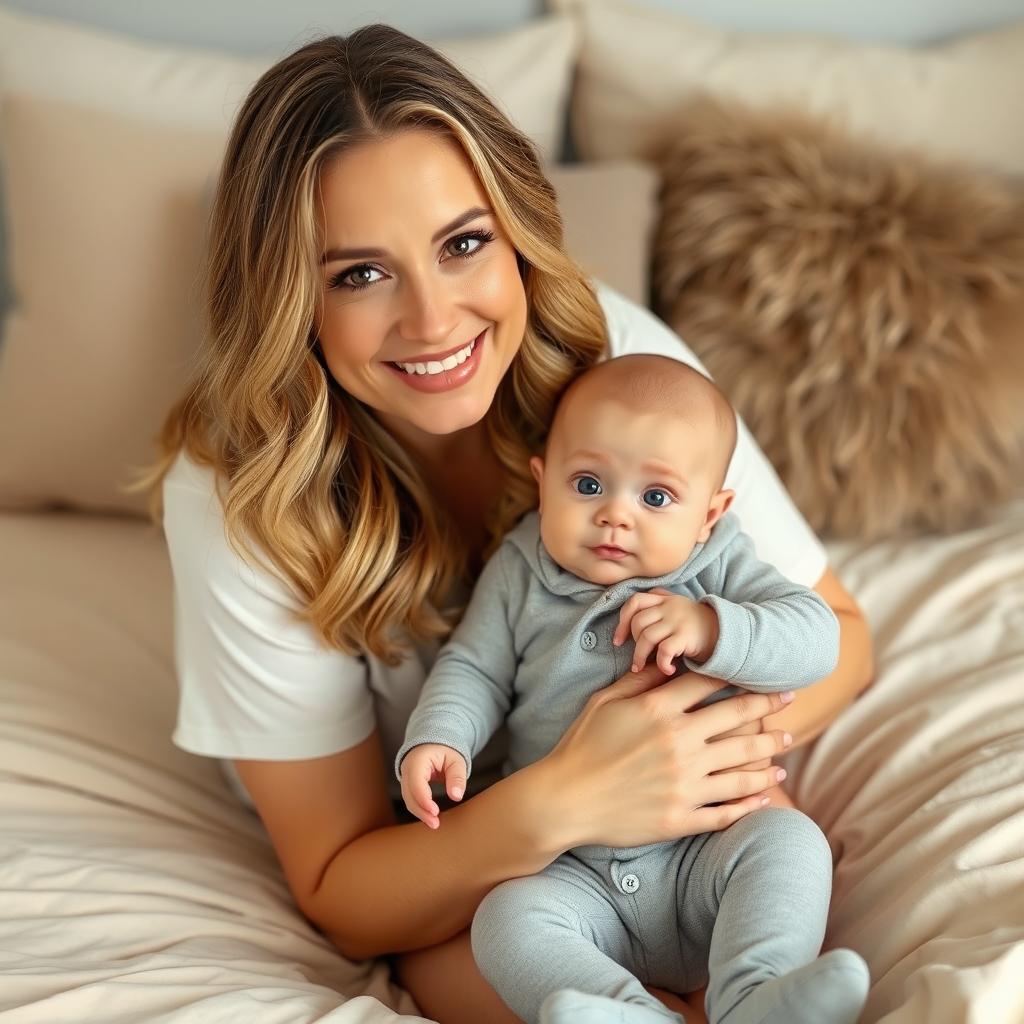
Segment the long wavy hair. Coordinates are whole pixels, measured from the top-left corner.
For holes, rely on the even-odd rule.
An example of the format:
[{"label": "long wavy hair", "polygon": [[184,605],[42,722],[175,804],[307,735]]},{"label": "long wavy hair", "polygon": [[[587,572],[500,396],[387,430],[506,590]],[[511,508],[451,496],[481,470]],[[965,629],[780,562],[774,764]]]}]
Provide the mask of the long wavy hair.
[{"label": "long wavy hair", "polygon": [[469,554],[444,509],[437,507],[418,467],[365,406],[339,386],[326,367],[317,339],[325,289],[319,264],[318,189],[322,168],[348,147],[412,129],[440,132],[460,143],[516,252],[529,309],[523,339],[484,420],[489,439],[504,470],[505,486],[487,523],[487,556],[538,496],[527,461],[543,444],[557,400],[576,374],[598,361],[608,342],[605,318],[590,283],[565,250],[555,191],[542,171],[534,146],[461,71],[433,48],[391,27],[374,23],[345,36],[326,36],[303,46],[267,70],[248,93],[230,133],[214,197],[204,278],[204,339],[185,395],[172,407],[158,436],[159,458],[137,478],[133,490],[148,490],[151,517],[162,523],[162,481],[181,451],[215,470],[228,539],[238,554],[269,565],[302,596],[303,613],[328,644],[347,653],[370,652],[393,666],[404,658],[410,637],[447,636],[465,606],[441,607],[457,579],[468,581]]}]

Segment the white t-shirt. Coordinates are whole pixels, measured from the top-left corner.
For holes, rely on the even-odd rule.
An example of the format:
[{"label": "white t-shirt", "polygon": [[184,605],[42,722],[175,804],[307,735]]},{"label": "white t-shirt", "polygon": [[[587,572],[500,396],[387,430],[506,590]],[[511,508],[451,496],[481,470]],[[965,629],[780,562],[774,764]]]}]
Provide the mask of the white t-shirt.
[{"label": "white t-shirt", "polygon": [[[178,719],[172,742],[188,752],[221,758],[227,777],[242,800],[251,804],[228,758],[287,760],[320,757],[355,746],[378,727],[391,798],[400,800],[399,786],[388,768],[403,741],[406,724],[440,644],[436,640],[416,644],[415,654],[393,669],[369,654],[352,657],[327,646],[310,625],[291,614],[302,605],[294,589],[274,572],[248,564],[228,544],[213,472],[180,454],[164,481],[164,526],[174,578],[175,659],[180,689]],[[757,555],[794,581],[812,587],[826,570],[826,551],[794,504],[741,420],[737,444],[724,485],[737,491],[732,508],[755,543]],[[707,371],[678,335],[652,313],[601,282],[594,282],[609,328],[609,357],[642,352],[668,355]],[[475,761],[470,793],[496,780],[506,744],[503,728]]]}]

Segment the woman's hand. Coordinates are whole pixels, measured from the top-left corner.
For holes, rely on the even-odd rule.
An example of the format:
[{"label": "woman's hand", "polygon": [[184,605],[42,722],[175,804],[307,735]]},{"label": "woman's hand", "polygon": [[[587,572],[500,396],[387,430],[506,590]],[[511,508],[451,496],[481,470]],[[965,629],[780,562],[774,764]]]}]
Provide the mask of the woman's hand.
[{"label": "woman's hand", "polygon": [[613,846],[633,846],[722,829],[763,804],[763,793],[778,783],[776,767],[749,769],[745,766],[780,754],[787,745],[783,731],[725,737],[721,734],[748,725],[782,709],[794,695],[744,693],[693,711],[689,711],[727,683],[689,672],[665,681],[658,664],[653,663],[594,693],[555,748],[535,766],[551,773],[546,819],[563,849],[589,843]]}]

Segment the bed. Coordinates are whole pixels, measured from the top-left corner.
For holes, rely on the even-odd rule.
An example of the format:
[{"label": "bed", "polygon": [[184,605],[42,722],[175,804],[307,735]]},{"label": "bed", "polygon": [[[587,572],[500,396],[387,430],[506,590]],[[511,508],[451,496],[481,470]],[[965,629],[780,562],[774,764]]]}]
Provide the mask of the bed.
[{"label": "bed", "polygon": [[[0,373],[0,730],[0,1020],[21,1024],[258,1021],[262,1024],[369,1024],[424,1019],[381,961],[348,962],[294,907],[261,822],[238,802],[216,761],[188,755],[171,745],[176,700],[172,629],[172,581],[163,536],[111,483],[115,469],[140,459],[167,396],[155,384],[179,386],[187,331],[159,340],[173,306],[139,306],[122,324],[107,315],[146,273],[177,301],[188,293],[198,241],[198,229],[153,256],[153,235],[127,246],[128,231],[199,222],[230,103],[260,62],[164,53],[164,74],[153,78],[151,49],[0,11],[0,93],[17,77],[24,96],[2,139],[13,227],[12,274],[24,306],[8,327]],[[1021,1024],[1024,1014],[1024,498],[994,508],[987,522],[965,531],[898,541],[828,543],[832,564],[867,613],[876,642],[877,680],[812,746],[787,754],[788,788],[828,835],[837,866],[826,947],[852,946],[870,963],[873,984],[862,1024]],[[571,250],[589,272],[644,302],[656,187],[652,171],[632,161],[553,168]],[[120,256],[34,323],[37,267],[29,257],[34,223],[64,202],[85,216],[109,199],[120,212],[116,242],[90,237]],[[147,350],[130,431],[107,416],[124,386],[92,352],[89,366],[69,374],[80,329],[102,322],[105,345],[162,344],[167,351]],[[525,56],[548,61],[550,82],[529,84],[539,96],[565,97],[575,51],[564,21],[556,19],[514,41],[513,73]],[[76,166],[93,168],[88,197],[34,188],[49,160],[45,140],[68,147],[76,130]],[[86,243],[67,234],[68,265],[44,268],[75,288]],[[131,192],[102,160],[114,137],[131,157]],[[103,96],[97,78],[81,96],[75,68],[109,69]],[[216,112],[201,136],[181,123],[191,109]],[[143,131],[136,111],[108,109],[121,96],[155,113]],[[182,163],[171,199],[143,189],[168,188],[168,152]],[[33,330],[59,349],[44,359],[27,341]],[[77,56],[55,67],[42,59],[58,45]],[[560,126],[561,110],[556,118],[534,118],[538,133]]]},{"label": "bed", "polygon": [[[419,1020],[412,998],[391,981],[383,961],[348,962],[295,910],[259,820],[238,804],[216,762],[184,754],[169,743],[176,702],[171,629],[171,578],[162,534],[144,522],[111,516],[39,513],[0,515],[0,708],[0,879],[0,1018],[29,1022],[83,1021],[250,1020],[265,1022],[386,1022],[400,1015]],[[989,524],[951,536],[896,543],[829,545],[834,564],[868,614],[877,643],[878,680],[811,748],[787,754],[788,788],[828,835],[837,863],[826,946],[850,945],[867,957],[874,981],[864,1021],[939,1024],[1024,1021],[1024,704],[1024,501],[1000,509]]]}]

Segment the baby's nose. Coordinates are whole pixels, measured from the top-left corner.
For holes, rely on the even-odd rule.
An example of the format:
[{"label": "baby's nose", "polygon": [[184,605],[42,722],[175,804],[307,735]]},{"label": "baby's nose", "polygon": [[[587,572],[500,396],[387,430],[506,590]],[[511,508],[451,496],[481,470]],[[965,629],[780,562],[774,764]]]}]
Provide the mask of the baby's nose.
[{"label": "baby's nose", "polygon": [[599,525],[610,527],[628,527],[632,521],[631,514],[626,503],[620,500],[611,500],[601,505],[597,514],[597,521]]}]

